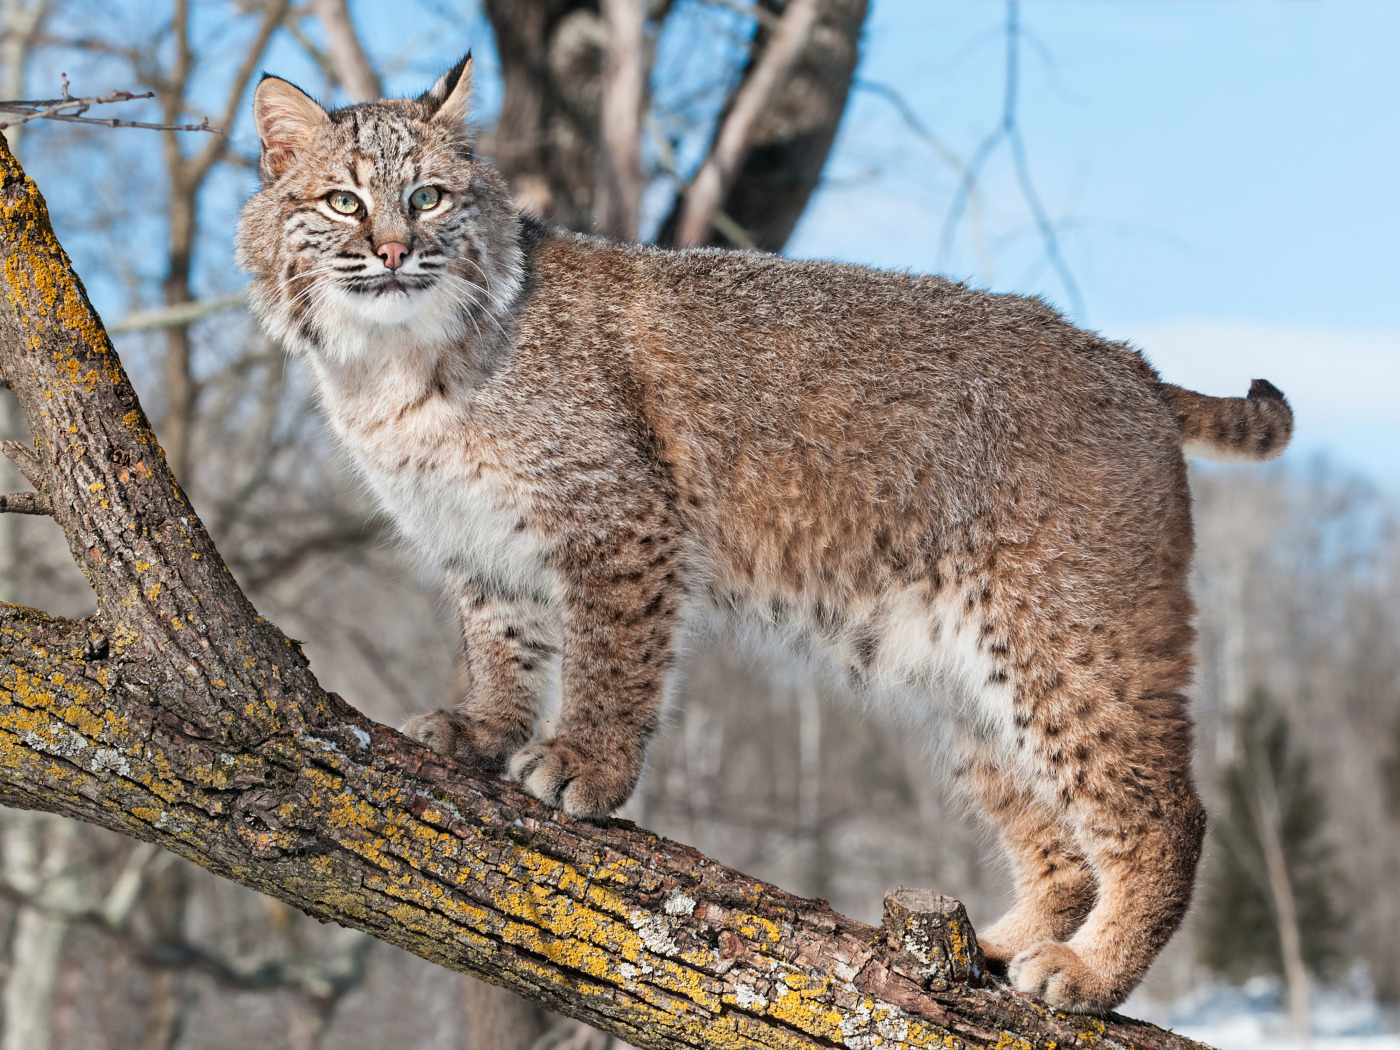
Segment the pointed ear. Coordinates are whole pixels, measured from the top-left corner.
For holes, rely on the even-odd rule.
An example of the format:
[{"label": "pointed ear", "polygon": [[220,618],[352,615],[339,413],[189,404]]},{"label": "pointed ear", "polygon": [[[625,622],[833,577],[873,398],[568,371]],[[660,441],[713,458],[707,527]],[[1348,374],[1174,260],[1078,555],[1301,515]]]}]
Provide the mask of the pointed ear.
[{"label": "pointed ear", "polygon": [[470,51],[464,58],[445,74],[426,92],[419,96],[418,101],[428,108],[431,120],[458,127],[465,123],[469,114],[471,98],[473,61]]},{"label": "pointed ear", "polygon": [[262,147],[260,172],[265,182],[273,181],[284,173],[294,160],[297,153],[310,143],[319,127],[329,119],[326,111],[309,96],[286,80],[265,74],[254,94],[254,121]]}]

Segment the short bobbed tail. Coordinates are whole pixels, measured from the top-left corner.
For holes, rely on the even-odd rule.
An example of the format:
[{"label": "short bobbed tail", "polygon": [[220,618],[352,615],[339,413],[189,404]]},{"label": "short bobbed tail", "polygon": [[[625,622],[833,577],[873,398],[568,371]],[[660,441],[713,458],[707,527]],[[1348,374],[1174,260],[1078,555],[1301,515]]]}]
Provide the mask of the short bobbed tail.
[{"label": "short bobbed tail", "polygon": [[1162,384],[1161,390],[1181,429],[1184,452],[1188,455],[1228,462],[1252,462],[1274,459],[1287,447],[1293,433],[1293,413],[1283,393],[1267,380],[1254,379],[1246,397],[1211,397],[1171,384]]}]

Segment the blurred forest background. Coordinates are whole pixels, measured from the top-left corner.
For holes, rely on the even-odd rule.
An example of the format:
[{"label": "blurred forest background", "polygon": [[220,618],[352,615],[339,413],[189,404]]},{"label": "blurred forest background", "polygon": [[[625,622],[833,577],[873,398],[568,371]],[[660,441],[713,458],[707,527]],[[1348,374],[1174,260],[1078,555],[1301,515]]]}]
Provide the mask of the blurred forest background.
[{"label": "blurred forest background", "polygon": [[[477,55],[483,152],[495,159],[524,207],[563,225],[666,244],[708,243],[781,252],[814,195],[852,94],[880,99],[923,166],[944,175],[944,242],[995,262],[998,215],[1012,213],[1029,232],[1051,297],[1082,320],[1081,294],[1020,133],[1019,66],[1033,47],[1011,2],[996,33],[999,117],[976,150],[960,155],[940,137],[929,107],[858,63],[867,0],[402,0],[390,6],[334,0],[0,0],[0,99],[56,98],[65,73],[75,95],[153,91],[154,98],[88,114],[170,123],[210,119],[225,135],[112,129],[43,120],[9,128],[4,135],[48,198],[58,230],[106,319],[175,469],[235,574],[261,611],[301,640],[321,680],[374,718],[393,725],[453,694],[455,631],[430,579],[406,560],[328,442],[303,367],[260,336],[243,309],[230,247],[237,211],[254,186],[257,143],[249,128],[249,91],[264,67],[288,76],[325,100],[345,102],[426,86],[469,45]],[[1290,459],[1266,469],[1197,471],[1198,775],[1214,818],[1197,907],[1135,1003],[1173,1002],[1209,987],[1263,987],[1305,1032],[1321,989],[1346,987],[1387,1007],[1400,1002],[1400,544],[1394,495],[1324,463]],[[615,1047],[608,1039],[355,932],[325,926],[148,846],[48,815],[0,810],[0,1048],[414,1047],[489,1050]],[[902,882],[959,896],[979,924],[995,918],[1010,888],[992,842],[946,793],[926,747],[831,688],[718,643],[693,655],[683,699],[654,748],[644,787],[626,815],[735,866],[874,922],[884,889]],[[91,611],[91,597],[52,521],[0,515],[0,597],[72,616]],[[8,392],[0,410],[3,437],[27,437]],[[25,487],[6,464],[5,491]]]}]

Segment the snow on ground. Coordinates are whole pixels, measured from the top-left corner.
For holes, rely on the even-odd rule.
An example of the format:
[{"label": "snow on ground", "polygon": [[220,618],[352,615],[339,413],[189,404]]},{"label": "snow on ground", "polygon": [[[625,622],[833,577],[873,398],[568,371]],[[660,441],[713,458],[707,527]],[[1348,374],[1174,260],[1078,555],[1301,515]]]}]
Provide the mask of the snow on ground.
[{"label": "snow on ground", "polygon": [[1277,981],[1259,977],[1238,988],[1212,984],[1166,1006],[1146,1002],[1126,1004],[1125,1011],[1222,1050],[1346,1050],[1400,1050],[1400,1016],[1375,1004],[1362,980],[1352,981],[1335,990],[1313,994],[1313,1036],[1308,1042],[1292,1037],[1286,1009],[1281,1008],[1281,989]]}]

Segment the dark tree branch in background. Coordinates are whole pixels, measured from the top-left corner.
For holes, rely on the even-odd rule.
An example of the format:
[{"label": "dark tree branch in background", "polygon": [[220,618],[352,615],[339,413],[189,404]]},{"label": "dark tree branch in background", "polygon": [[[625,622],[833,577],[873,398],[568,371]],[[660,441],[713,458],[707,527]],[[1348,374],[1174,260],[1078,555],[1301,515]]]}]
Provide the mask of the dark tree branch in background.
[{"label": "dark tree branch in background", "polygon": [[[868,0],[821,0],[819,18],[786,82],[752,128],[744,159],[712,221],[712,228],[705,243],[716,246],[781,251],[816,188],[844,112],[859,57],[860,34],[868,11]],[[761,62],[780,20],[768,7],[719,4],[729,9],[743,9],[758,21],[745,81]],[[677,231],[687,197],[679,197],[657,236],[659,244],[677,245]]]},{"label": "dark tree branch in background", "polygon": [[[644,109],[649,49],[638,46],[637,7],[648,7],[655,33],[663,33],[671,5],[624,0],[601,7],[586,0],[485,0],[497,43],[505,95],[499,120],[481,144],[510,181],[518,202],[537,216],[576,229],[632,234],[631,186],[628,177],[640,119],[654,139],[662,171],[682,184],[655,109]],[[787,4],[781,16],[771,0],[761,5],[718,3],[756,21],[758,26],[746,70],[722,112],[705,181],[722,168],[720,206],[710,208],[705,243],[781,251],[817,184],[839,123],[858,57],[858,44],[868,0],[804,0]],[[656,236],[657,243],[673,245],[689,195],[682,191]],[[611,45],[613,18],[626,23],[627,44]],[[615,212],[610,184],[620,184],[620,208]],[[702,183],[695,207],[706,192]],[[635,185],[639,199],[644,179]]]},{"label": "dark tree branch in background", "polygon": [[365,718],[318,684],[296,644],[258,615],[236,583],[169,470],[115,352],[53,232],[39,191],[0,143],[0,253],[8,260],[0,293],[0,364],[30,424],[42,490],[98,601],[95,615],[73,622],[14,605],[0,607],[0,801],[63,814],[154,843],[319,918],[356,928],[443,965],[492,980],[643,1047],[814,1050],[845,1045],[1190,1047],[1189,1041],[1134,1021],[1060,1016],[1006,989],[983,989],[975,938],[958,903],[926,894],[892,894],[878,931],[621,822],[585,823],[566,818],[498,779],[468,776],[419,745]]},{"label": "dark tree branch in background", "polygon": [[803,52],[816,26],[821,9],[820,0],[787,0],[780,21],[757,61],[750,68],[734,97],[732,105],[722,120],[710,151],[685,193],[676,227],[675,243],[681,247],[706,244],[725,195],[732,185],[746,156],[755,126],[774,101]]},{"label": "dark tree branch in background", "polygon": [[963,213],[984,165],[1003,138],[1008,142],[1019,187],[1040,232],[1047,259],[1059,278],[1069,299],[1074,318],[1083,324],[1085,317],[1083,302],[1077,284],[1061,252],[1056,231],[1035,189],[1017,116],[1019,94],[1021,34],[1019,16],[1019,0],[1007,0],[1005,77],[1002,115],[998,124],[981,142],[971,158],[950,204],[940,236],[938,255],[940,269],[946,260]]},{"label": "dark tree branch in background", "polygon": [[579,231],[594,228],[594,196],[599,165],[598,133],[605,45],[604,30],[595,0],[483,0],[495,36],[503,86],[502,107],[495,128],[482,138],[482,151],[490,155],[508,180],[519,206],[539,217]]},{"label": "dark tree branch in background", "polygon": [[646,86],[645,33],[646,17],[645,0],[601,0],[600,9],[606,34],[600,121],[599,173],[595,199],[596,225],[599,232],[624,240],[636,240],[639,228],[643,179],[641,163],[641,133]]}]

